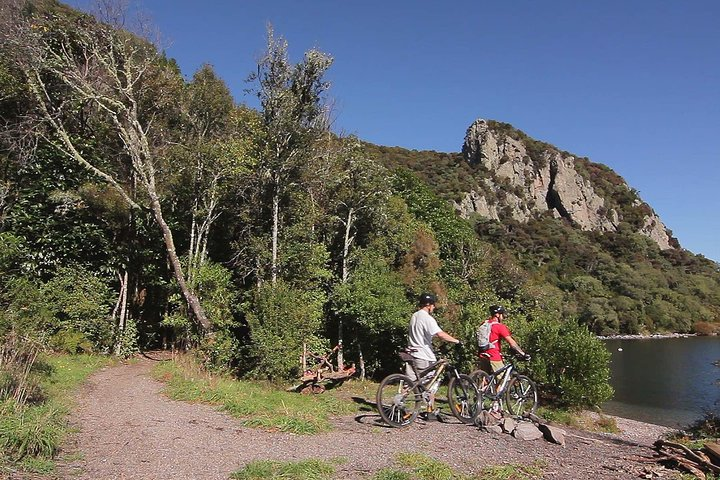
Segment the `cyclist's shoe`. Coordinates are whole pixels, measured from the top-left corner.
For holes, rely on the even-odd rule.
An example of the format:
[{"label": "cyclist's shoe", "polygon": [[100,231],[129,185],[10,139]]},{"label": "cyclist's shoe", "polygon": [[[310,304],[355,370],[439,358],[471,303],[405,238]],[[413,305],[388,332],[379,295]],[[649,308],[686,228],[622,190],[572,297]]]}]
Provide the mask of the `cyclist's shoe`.
[{"label": "cyclist's shoe", "polygon": [[439,421],[439,416],[440,410],[436,409],[432,411],[422,412],[420,414],[421,418],[425,420],[426,421]]}]

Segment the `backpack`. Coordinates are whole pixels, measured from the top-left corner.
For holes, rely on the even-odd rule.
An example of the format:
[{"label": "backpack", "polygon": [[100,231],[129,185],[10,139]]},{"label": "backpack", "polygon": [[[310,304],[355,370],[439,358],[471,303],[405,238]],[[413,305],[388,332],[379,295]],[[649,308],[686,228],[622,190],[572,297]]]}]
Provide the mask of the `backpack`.
[{"label": "backpack", "polygon": [[479,350],[482,352],[486,351],[492,348],[494,342],[490,342],[490,336],[492,328],[492,324],[487,320],[479,326],[476,333]]}]

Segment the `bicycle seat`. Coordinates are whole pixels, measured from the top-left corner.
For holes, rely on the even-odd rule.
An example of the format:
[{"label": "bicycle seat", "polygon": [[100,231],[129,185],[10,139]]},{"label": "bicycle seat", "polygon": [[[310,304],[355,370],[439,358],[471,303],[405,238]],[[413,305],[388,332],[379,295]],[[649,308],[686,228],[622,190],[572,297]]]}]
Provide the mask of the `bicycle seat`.
[{"label": "bicycle seat", "polygon": [[417,349],[408,347],[398,353],[401,359],[405,362],[412,362],[414,359],[412,355],[412,353],[417,352]]}]

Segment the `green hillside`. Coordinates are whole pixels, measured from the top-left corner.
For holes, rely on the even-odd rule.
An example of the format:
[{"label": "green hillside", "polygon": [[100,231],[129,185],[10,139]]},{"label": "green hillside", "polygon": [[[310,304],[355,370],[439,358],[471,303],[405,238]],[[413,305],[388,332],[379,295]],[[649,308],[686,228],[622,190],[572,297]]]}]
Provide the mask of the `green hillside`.
[{"label": "green hillside", "polygon": [[[594,332],[603,335],[707,331],[720,320],[720,269],[717,263],[681,248],[677,240],[671,239],[675,249],[661,250],[652,240],[636,232],[644,215],[652,209],[640,200],[634,190],[626,188],[624,180],[607,166],[595,163],[586,158],[576,158],[576,168],[606,200],[606,205],[620,212],[623,221],[616,232],[582,231],[563,219],[554,218],[549,212],[527,222],[519,222],[506,215],[497,220],[475,217],[469,221],[479,238],[512,259],[535,282],[548,284],[562,292],[562,314],[577,318]],[[470,165],[461,154],[411,150],[367,144],[366,148],[371,155],[388,168],[402,168],[413,172],[439,196],[450,203],[459,201],[471,189],[488,191],[482,180],[493,178],[493,174],[482,167]],[[529,144],[529,152],[540,158],[543,151],[557,147],[533,139],[506,123],[490,122],[497,130]],[[498,203],[503,202],[491,191]]]}]

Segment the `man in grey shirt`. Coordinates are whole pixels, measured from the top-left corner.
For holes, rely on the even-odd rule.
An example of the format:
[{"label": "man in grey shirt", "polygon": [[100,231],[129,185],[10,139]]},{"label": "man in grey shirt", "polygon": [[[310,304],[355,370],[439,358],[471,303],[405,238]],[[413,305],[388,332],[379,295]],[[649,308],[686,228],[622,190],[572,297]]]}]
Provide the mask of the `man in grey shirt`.
[{"label": "man in grey shirt", "polygon": [[[408,345],[416,367],[418,371],[425,369],[432,363],[437,361],[436,357],[432,349],[432,339],[436,336],[442,340],[450,343],[459,344],[461,341],[443,331],[439,326],[435,318],[431,315],[435,309],[436,299],[433,294],[423,293],[419,298],[419,308],[412,316],[410,321],[408,337]],[[406,374],[414,380],[416,376],[409,362],[406,366]],[[432,412],[434,404],[434,392],[432,392],[428,404],[428,412]]]}]

